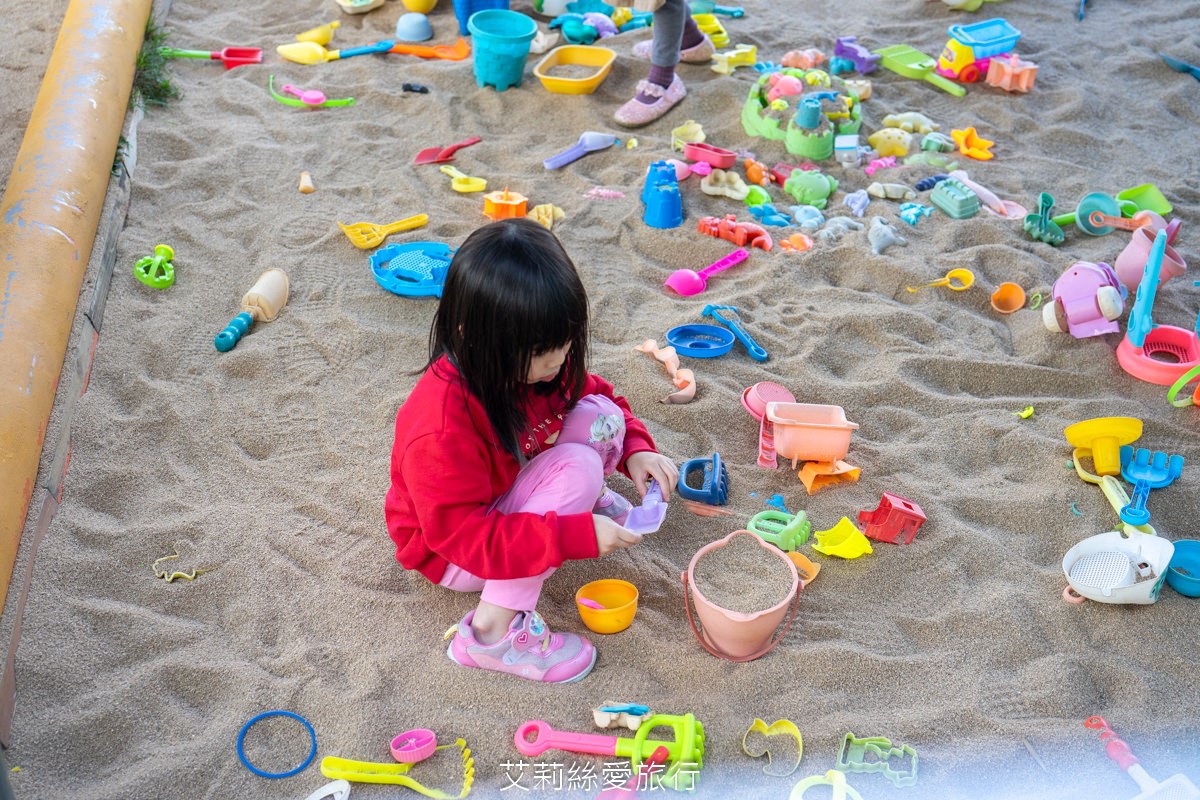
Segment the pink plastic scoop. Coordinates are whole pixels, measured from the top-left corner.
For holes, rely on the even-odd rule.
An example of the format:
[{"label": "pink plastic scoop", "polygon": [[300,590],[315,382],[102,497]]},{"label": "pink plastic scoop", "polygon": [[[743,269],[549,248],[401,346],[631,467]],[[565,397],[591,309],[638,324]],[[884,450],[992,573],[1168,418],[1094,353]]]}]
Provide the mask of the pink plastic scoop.
[{"label": "pink plastic scoop", "polygon": [[281,86],[282,92],[294,95],[302,101],[305,105],[314,106],[319,106],[325,103],[327,99],[323,92],[317,90],[301,90],[291,84]]},{"label": "pink plastic scoop", "polygon": [[683,296],[693,296],[705,291],[708,277],[719,272],[744,261],[749,254],[745,248],[740,248],[698,272],[686,268],[674,271],[663,284]]}]

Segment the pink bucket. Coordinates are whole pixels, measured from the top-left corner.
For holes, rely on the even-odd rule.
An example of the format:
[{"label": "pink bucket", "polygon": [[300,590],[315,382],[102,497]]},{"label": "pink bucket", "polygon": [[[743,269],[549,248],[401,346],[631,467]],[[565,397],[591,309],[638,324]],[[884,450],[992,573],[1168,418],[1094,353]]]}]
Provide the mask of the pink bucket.
[{"label": "pink bucket", "polygon": [[[782,640],[793,621],[797,612],[800,583],[794,564],[783,552],[746,530],[738,530],[701,548],[692,558],[686,571],[681,576],[684,587],[684,603],[690,625],[701,645],[712,655],[736,662],[750,661],[763,656]],[[722,608],[706,598],[695,584],[695,568],[700,559],[707,553],[728,544],[734,536],[751,536],[758,545],[787,564],[792,576],[792,585],[786,598],[770,608],[751,613],[738,612]],[[698,627],[691,608],[692,603],[702,626]],[[786,615],[786,624],[775,634]]]}]

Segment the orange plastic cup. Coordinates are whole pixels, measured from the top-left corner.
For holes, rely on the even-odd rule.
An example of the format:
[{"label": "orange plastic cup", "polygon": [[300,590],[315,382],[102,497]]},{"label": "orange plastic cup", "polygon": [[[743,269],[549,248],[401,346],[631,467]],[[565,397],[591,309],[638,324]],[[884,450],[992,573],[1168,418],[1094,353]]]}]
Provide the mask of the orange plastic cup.
[{"label": "orange plastic cup", "polygon": [[1000,313],[1010,314],[1024,307],[1026,300],[1026,295],[1022,287],[1015,283],[1005,282],[1000,284],[991,296],[991,306]]},{"label": "orange plastic cup", "polygon": [[[638,591],[633,584],[623,580],[613,579],[604,579],[585,584],[575,593],[576,606],[585,625],[594,632],[602,634],[618,633],[631,625],[637,609]],[[580,602],[583,599],[604,607],[599,610]]]}]

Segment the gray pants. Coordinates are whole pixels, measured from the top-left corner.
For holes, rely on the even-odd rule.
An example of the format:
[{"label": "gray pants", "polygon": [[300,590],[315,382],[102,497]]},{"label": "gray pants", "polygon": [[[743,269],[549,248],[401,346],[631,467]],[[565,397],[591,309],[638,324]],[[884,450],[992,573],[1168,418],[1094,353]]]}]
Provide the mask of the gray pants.
[{"label": "gray pants", "polygon": [[653,42],[651,62],[655,66],[672,68],[679,62],[679,52],[682,41],[685,21],[690,13],[690,9],[686,0],[665,0],[664,4],[653,13]]}]

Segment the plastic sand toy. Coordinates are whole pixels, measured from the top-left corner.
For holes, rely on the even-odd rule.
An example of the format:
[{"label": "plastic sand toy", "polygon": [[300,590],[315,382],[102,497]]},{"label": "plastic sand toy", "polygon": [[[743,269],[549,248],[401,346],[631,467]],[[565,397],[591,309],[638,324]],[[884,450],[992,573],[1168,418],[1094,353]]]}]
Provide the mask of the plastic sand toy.
[{"label": "plastic sand toy", "polygon": [[290,84],[286,84],[281,87],[281,91],[276,90],[274,84],[274,76],[270,74],[268,85],[270,94],[277,101],[288,106],[313,108],[320,107],[344,107],[353,106],[356,102],[355,98],[328,99],[323,93],[317,90],[301,90]]},{"label": "plastic sand toy", "polygon": [[953,81],[935,72],[936,62],[933,58],[906,44],[899,44],[876,50],[875,54],[881,57],[880,63],[883,67],[904,77],[928,82],[952,95],[962,97],[965,93],[965,89]]},{"label": "plastic sand toy", "polygon": [[166,47],[160,47],[159,52],[163,57],[174,58],[185,58],[219,60],[227,70],[244,65],[262,63],[262,50],[258,48],[240,47],[226,47],[219,51],[188,50]]},{"label": "plastic sand toy", "polygon": [[1151,604],[1157,601],[1174,549],[1173,543],[1161,537],[1142,533],[1113,530],[1089,537],[1070,548],[1063,557],[1062,569],[1069,585],[1062,595],[1066,601],[1075,604],[1087,599],[1110,604]]},{"label": "plastic sand toy", "polygon": [[895,745],[886,737],[857,737],[852,733],[847,733],[840,747],[836,763],[837,769],[848,772],[881,774],[895,786],[901,788],[914,785],[917,779],[918,759],[917,752],[911,746],[904,744]]},{"label": "plastic sand toy", "polygon": [[631,625],[637,611],[638,590],[633,584],[622,580],[606,579],[591,582],[583,586],[576,592],[575,599],[580,616],[585,625],[594,632],[602,634],[612,634],[625,630]]},{"label": "plastic sand toy", "polygon": [[[639,727],[633,738],[615,737],[555,730],[545,721],[533,720],[520,724],[514,735],[514,745],[521,754],[528,757],[535,757],[550,750],[607,756],[629,757],[633,771],[659,747],[666,747],[669,755],[669,765],[665,772],[654,776],[655,786],[659,783],[681,789],[691,788],[703,763],[705,736],[703,726],[692,714],[682,715],[656,714],[645,720]],[[649,734],[660,727],[673,730],[674,738],[669,741],[648,738]]]},{"label": "plastic sand toy", "polygon": [[719,326],[703,324],[690,324],[672,327],[666,334],[666,341],[681,356],[706,359],[719,357],[728,353],[732,348],[735,338],[727,329]]},{"label": "plastic sand toy", "polygon": [[1084,722],[1085,727],[1100,731],[1100,738],[1105,743],[1106,754],[1124,770],[1137,784],[1142,791],[1132,800],[1200,800],[1200,789],[1187,777],[1180,773],[1175,774],[1163,782],[1159,782],[1150,776],[1141,766],[1139,761],[1125,742],[1118,737],[1103,717],[1093,716]]},{"label": "plastic sand toy", "polygon": [[859,511],[858,522],[865,527],[864,534],[870,539],[896,544],[907,544],[911,543],[917,531],[926,522],[926,515],[916,503],[893,493],[884,492],[876,509]]},{"label": "plastic sand toy", "polygon": [[219,352],[226,352],[233,349],[255,321],[268,322],[274,320],[288,301],[289,283],[287,274],[282,269],[274,268],[262,273],[252,288],[241,299],[241,312],[214,338],[214,345]]},{"label": "plastic sand toy", "polygon": [[1116,349],[1118,362],[1125,371],[1139,379],[1168,387],[1190,370],[1200,365],[1200,335],[1195,331],[1167,325],[1158,325],[1153,322],[1152,312],[1167,242],[1167,232],[1163,230],[1157,232],[1152,250],[1136,292],[1136,298],[1127,322],[1126,335]]},{"label": "plastic sand toy", "polygon": [[527,198],[523,195],[505,188],[501,191],[494,191],[484,196],[484,215],[493,220],[522,217],[527,216]]},{"label": "plastic sand toy", "polygon": [[610,148],[616,143],[617,139],[611,134],[592,131],[582,133],[577,143],[559,153],[544,160],[544,167],[549,170],[561,168],[590,153]]},{"label": "plastic sand toy", "polygon": [[685,499],[706,503],[710,505],[725,505],[727,501],[728,483],[728,472],[718,453],[714,453],[711,459],[697,458],[686,461],[680,466],[677,492]]},{"label": "plastic sand toy", "polygon": [[748,522],[747,529],[785,552],[793,552],[808,541],[811,531],[811,525],[804,511],[798,511],[795,515],[772,509],[768,509],[755,514]]},{"label": "plastic sand toy", "polygon": [[[784,777],[793,773],[798,767],[803,755],[803,740],[800,731],[792,721],[784,719],[775,721],[769,725],[757,717],[744,735],[742,741],[742,749],[749,757],[758,758],[766,754],[768,762],[763,771],[769,775]],[[786,749],[790,759],[776,764],[776,758],[772,751],[772,739],[789,738],[795,743]],[[790,753],[794,749],[794,756]]]},{"label": "plastic sand toy", "polygon": [[473,193],[487,190],[487,183],[486,179],[466,175],[455,168],[447,164],[439,167],[439,171],[451,177],[451,187],[454,191],[462,193]]},{"label": "plastic sand toy", "polygon": [[817,786],[830,786],[832,794],[824,794],[823,797],[830,797],[834,800],[863,800],[862,796],[852,787],[847,783],[845,773],[836,769],[830,769],[823,775],[810,776],[795,784],[787,800],[803,800],[808,789]]},{"label": "plastic sand toy", "polygon": [[709,304],[702,309],[701,315],[713,318],[730,329],[734,336],[745,348],[749,356],[756,361],[763,362],[767,360],[769,356],[766,350],[759,345],[741,325],[741,318],[737,308],[733,306],[717,305]]},{"label": "plastic sand toy", "polygon": [[859,428],[858,424],[847,420],[841,406],[799,403],[773,402],[767,404],[766,417],[773,425],[774,448],[779,456],[791,460],[793,469],[801,461],[834,462],[846,456],[853,431]]},{"label": "plastic sand toy", "polygon": [[474,779],[474,761],[464,739],[459,738],[454,744],[436,746],[435,751],[459,748],[462,760],[462,787],[453,792],[428,787],[408,775],[415,763],[377,763],[353,760],[330,756],[321,760],[320,771],[326,777],[354,782],[405,786],[420,794],[435,800],[461,800],[469,795]]},{"label": "plastic sand toy", "polygon": [[[616,57],[615,51],[602,47],[569,44],[557,48],[549,52],[534,68],[534,73],[549,92],[575,95],[593,93],[609,74]],[[581,77],[570,77],[566,74],[556,74],[555,69],[562,67],[580,67],[591,68],[591,72]]]},{"label": "plastic sand toy", "polygon": [[682,296],[693,296],[704,291],[707,285],[707,280],[710,276],[741,263],[748,258],[749,252],[743,248],[738,248],[728,255],[714,262],[698,272],[690,269],[683,268],[676,270],[664,281],[664,285]]},{"label": "plastic sand toy", "polygon": [[1184,459],[1181,455],[1149,450],[1145,448],[1134,448],[1130,445],[1123,445],[1120,450],[1121,475],[1135,487],[1129,504],[1120,510],[1120,518],[1125,522],[1135,525],[1143,525],[1148,524],[1150,517],[1146,504],[1151,490],[1167,486],[1180,476],[1184,465]]},{"label": "plastic sand toy", "polygon": [[408,297],[441,297],[445,279],[454,251],[442,242],[409,242],[388,244],[369,256],[369,261],[373,276],[381,287],[395,294]]},{"label": "plastic sand toy", "polygon": [[972,286],[975,279],[974,275],[970,270],[963,268],[951,269],[943,278],[917,287],[906,287],[906,291],[913,294],[923,288],[940,287],[945,287],[953,291],[964,291]]},{"label": "plastic sand toy", "polygon": [[1069,444],[1076,448],[1086,449],[1090,452],[1096,474],[1101,476],[1121,474],[1120,448],[1137,440],[1142,435],[1143,425],[1141,420],[1130,417],[1102,417],[1082,421],[1068,426],[1063,432]]},{"label": "plastic sand toy", "polygon": [[1124,309],[1125,304],[1118,275],[1107,264],[1080,261],[1071,265],[1052,285],[1051,300],[1042,307],[1043,324],[1052,332],[1067,332],[1078,339],[1118,332],[1120,328],[1117,321]]},{"label": "plastic sand toy", "polygon": [[386,225],[381,225],[368,222],[361,222],[349,224],[338,223],[339,227],[354,246],[363,249],[372,249],[379,246],[391,234],[421,227],[428,223],[428,215],[423,213],[408,217]]},{"label": "plastic sand toy", "polygon": [[854,559],[866,554],[871,554],[874,550],[865,535],[852,523],[848,517],[843,517],[834,527],[824,531],[818,531],[814,533],[817,541],[813,546],[814,550],[823,554],[848,559]]},{"label": "plastic sand toy", "polygon": [[154,255],[141,258],[135,264],[133,271],[135,278],[146,286],[157,289],[164,289],[170,287],[175,282],[175,272],[172,260],[174,256],[174,252],[172,248],[164,244],[155,245]]}]

